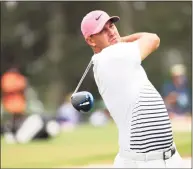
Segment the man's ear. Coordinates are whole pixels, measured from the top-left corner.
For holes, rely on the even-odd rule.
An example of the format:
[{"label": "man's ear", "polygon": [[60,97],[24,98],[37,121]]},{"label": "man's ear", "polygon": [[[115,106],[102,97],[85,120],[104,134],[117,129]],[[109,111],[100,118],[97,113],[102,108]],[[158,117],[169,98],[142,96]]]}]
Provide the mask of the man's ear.
[{"label": "man's ear", "polygon": [[86,41],[90,46],[95,47],[96,45],[92,37],[91,38],[90,36],[86,38]]}]

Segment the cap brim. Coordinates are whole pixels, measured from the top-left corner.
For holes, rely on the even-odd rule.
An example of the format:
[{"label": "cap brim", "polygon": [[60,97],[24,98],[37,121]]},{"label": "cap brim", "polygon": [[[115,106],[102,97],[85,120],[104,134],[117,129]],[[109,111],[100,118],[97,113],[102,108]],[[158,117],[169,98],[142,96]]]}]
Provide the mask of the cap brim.
[{"label": "cap brim", "polygon": [[109,20],[113,22],[114,23],[120,20],[120,17],[116,16],[112,16],[112,18],[111,16]]},{"label": "cap brim", "polygon": [[114,23],[120,20],[120,17],[116,16],[113,16],[111,17],[107,20],[101,23],[94,32],[93,35],[99,33],[104,27],[107,22],[110,21],[113,23]]}]

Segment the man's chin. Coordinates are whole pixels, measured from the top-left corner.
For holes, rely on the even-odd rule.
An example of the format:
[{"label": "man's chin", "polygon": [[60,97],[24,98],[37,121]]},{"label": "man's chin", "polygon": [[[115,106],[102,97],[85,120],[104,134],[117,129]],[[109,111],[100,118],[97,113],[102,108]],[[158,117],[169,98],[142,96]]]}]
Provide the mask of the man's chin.
[{"label": "man's chin", "polygon": [[111,41],[111,43],[109,44],[113,45],[119,42],[116,38],[115,40]]},{"label": "man's chin", "polygon": [[111,45],[121,42],[121,39],[117,38],[111,41]]}]

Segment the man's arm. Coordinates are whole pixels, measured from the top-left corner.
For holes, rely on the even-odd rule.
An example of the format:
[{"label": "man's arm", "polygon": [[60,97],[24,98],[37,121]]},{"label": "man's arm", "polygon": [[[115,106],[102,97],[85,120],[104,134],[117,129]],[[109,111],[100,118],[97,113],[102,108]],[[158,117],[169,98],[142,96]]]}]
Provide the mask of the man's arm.
[{"label": "man's arm", "polygon": [[141,60],[143,60],[150,54],[158,48],[160,43],[160,39],[156,34],[143,32],[141,33],[136,33],[128,36],[122,37],[121,36],[121,41],[124,42],[133,42],[137,40],[138,40],[139,47],[141,56]]},{"label": "man's arm", "polygon": [[137,40],[143,36],[144,35],[148,33],[142,32],[139,33],[135,33],[127,36],[121,37],[121,41],[124,42],[132,42]]}]

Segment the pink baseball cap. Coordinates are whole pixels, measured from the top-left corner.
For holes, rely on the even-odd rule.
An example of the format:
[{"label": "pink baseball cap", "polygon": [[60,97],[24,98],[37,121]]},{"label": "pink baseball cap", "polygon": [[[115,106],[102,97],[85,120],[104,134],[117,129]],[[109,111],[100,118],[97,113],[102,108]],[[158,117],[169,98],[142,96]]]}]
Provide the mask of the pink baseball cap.
[{"label": "pink baseball cap", "polygon": [[94,10],[96,11],[92,11],[87,14],[83,19],[81,23],[81,30],[84,37],[86,38],[90,36],[98,33],[102,30],[106,23],[110,20],[113,22],[116,22],[120,20],[121,19],[117,16],[114,16],[110,17],[106,12],[99,10]]}]

